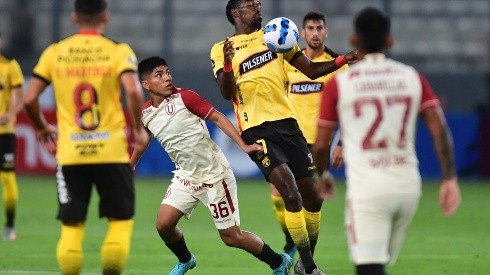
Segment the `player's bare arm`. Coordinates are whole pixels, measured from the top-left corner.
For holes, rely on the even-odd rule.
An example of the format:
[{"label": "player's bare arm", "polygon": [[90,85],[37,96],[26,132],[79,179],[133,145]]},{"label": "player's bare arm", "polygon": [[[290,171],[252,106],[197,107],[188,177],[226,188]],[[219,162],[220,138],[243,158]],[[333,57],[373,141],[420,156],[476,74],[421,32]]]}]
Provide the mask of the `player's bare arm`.
[{"label": "player's bare arm", "polygon": [[449,216],[455,212],[459,206],[461,199],[456,173],[454,158],[452,137],[444,118],[443,111],[439,106],[425,110],[422,116],[433,138],[436,151],[440,163],[443,180],[439,192],[439,203],[445,216]]},{"label": "player's bare arm", "polygon": [[261,152],[263,149],[261,145],[255,144],[247,145],[242,139],[240,135],[236,129],[226,116],[218,111],[214,111],[208,119],[212,122],[218,127],[234,141],[244,152],[248,154],[256,152]]},{"label": "player's bare arm", "polygon": [[42,112],[39,104],[38,99],[41,94],[48,85],[45,81],[40,79],[36,77],[32,77],[27,88],[25,96],[24,101],[25,108],[28,115],[36,128],[37,132],[37,138],[41,145],[44,149],[51,153],[56,153],[57,137],[57,130],[54,126],[49,124],[46,120]]},{"label": "player's bare arm", "polygon": [[132,171],[134,171],[136,166],[139,161],[141,157],[144,153],[148,147],[150,143],[151,139],[151,134],[147,131],[145,129],[145,134],[146,134],[148,138],[145,145],[142,147],[138,146],[138,147],[135,146],[130,159],[130,164]]},{"label": "player's bare arm", "polygon": [[141,116],[141,112],[143,105],[143,92],[138,80],[138,76],[135,72],[131,72],[127,71],[121,75],[121,82],[123,86],[126,93],[126,101],[131,119],[131,123],[133,131],[134,142],[134,148],[140,150],[145,150],[147,145],[149,141],[149,137],[142,123]]},{"label": "player's bare arm", "polygon": [[13,92],[15,96],[15,99],[13,107],[10,111],[5,113],[1,116],[0,117],[0,125],[5,125],[13,118],[23,109],[24,105],[24,94],[22,90],[22,86],[18,86],[13,89]]},{"label": "player's bare arm", "polygon": [[326,62],[312,62],[309,58],[304,55],[300,55],[289,63],[295,67],[311,79],[315,79],[322,76],[326,75],[335,71],[344,65],[348,63],[354,63],[357,59],[357,55],[355,50],[341,56],[334,60]]},{"label": "player's bare arm", "polygon": [[232,60],[234,56],[235,52],[233,46],[233,42],[226,38],[223,45],[224,62],[224,66],[223,70],[219,74],[217,78],[218,85],[220,89],[222,95],[225,99],[229,100],[233,99],[236,93],[236,83],[234,75],[232,68]]}]

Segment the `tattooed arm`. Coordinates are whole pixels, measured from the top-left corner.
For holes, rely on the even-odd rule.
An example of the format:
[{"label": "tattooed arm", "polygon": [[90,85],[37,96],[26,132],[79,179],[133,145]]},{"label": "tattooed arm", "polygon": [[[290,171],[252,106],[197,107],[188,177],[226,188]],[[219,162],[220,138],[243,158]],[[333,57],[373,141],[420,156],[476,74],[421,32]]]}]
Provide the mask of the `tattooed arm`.
[{"label": "tattooed arm", "polygon": [[453,142],[451,132],[445,121],[444,114],[440,107],[427,108],[423,113],[422,117],[432,136],[435,148],[439,161],[443,178],[439,193],[439,202],[445,216],[449,216],[456,211],[461,201],[461,199],[456,172],[454,157],[454,153]]}]

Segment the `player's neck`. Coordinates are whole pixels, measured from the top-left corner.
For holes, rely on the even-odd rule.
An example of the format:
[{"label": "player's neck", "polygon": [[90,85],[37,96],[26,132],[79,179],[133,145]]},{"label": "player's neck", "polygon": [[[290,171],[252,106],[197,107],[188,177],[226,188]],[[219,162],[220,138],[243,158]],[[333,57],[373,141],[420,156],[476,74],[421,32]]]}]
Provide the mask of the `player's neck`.
[{"label": "player's neck", "polygon": [[319,47],[316,49],[311,48],[307,46],[304,51],[305,55],[311,60],[312,60],[320,56],[324,53],[325,46],[323,45],[320,46],[322,47]]},{"label": "player's neck", "polygon": [[98,25],[100,26],[80,26],[78,32],[81,33],[95,33],[102,34],[104,30],[104,26],[102,25]]}]

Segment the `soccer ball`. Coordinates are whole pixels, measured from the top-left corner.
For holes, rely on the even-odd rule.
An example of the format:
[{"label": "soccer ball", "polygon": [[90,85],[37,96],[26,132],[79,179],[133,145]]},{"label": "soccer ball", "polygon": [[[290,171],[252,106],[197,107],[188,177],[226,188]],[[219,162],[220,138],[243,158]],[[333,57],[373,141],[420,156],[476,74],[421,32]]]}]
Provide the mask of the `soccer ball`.
[{"label": "soccer ball", "polygon": [[275,52],[284,53],[290,51],[293,47],[297,45],[299,37],[298,29],[295,23],[291,20],[287,18],[283,17],[278,17],[273,19],[267,23],[264,29],[263,41],[271,51]]}]

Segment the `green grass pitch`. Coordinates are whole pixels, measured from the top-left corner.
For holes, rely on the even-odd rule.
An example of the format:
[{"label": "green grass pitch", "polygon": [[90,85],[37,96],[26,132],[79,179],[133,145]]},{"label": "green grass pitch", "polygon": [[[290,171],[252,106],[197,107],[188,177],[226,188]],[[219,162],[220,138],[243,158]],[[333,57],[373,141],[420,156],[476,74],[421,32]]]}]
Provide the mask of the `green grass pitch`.
[{"label": "green grass pitch", "polygon": [[[461,182],[463,202],[457,213],[448,219],[443,217],[438,206],[438,182],[424,182],[424,193],[417,213],[411,226],[396,265],[386,268],[390,275],[403,274],[490,274],[490,182]],[[18,176],[20,196],[16,224],[18,239],[13,242],[0,241],[0,274],[58,274],[55,252],[61,224],[54,218],[57,209],[55,181],[54,177]],[[167,274],[174,265],[176,259],[160,240],[154,226],[156,213],[170,179],[165,178],[136,178],[137,205],[131,253],[123,274]],[[200,204],[190,220],[182,220],[180,226],[184,232],[188,246],[197,257],[198,267],[187,274],[247,274],[271,274],[270,268],[244,251],[226,247],[221,241],[206,208]],[[343,225],[343,210],[345,185],[338,181],[336,198],[323,204],[321,233],[315,255],[316,262],[330,274],[354,274],[353,269],[349,261]],[[284,239],[272,211],[268,186],[263,180],[238,180],[240,209],[242,229],[256,233],[278,252],[282,249]],[[84,241],[84,262],[82,274],[100,274],[99,248],[104,236],[107,224],[105,219],[97,219],[97,199],[93,199],[91,205]],[[0,223],[4,224],[4,213],[1,214]]]}]

